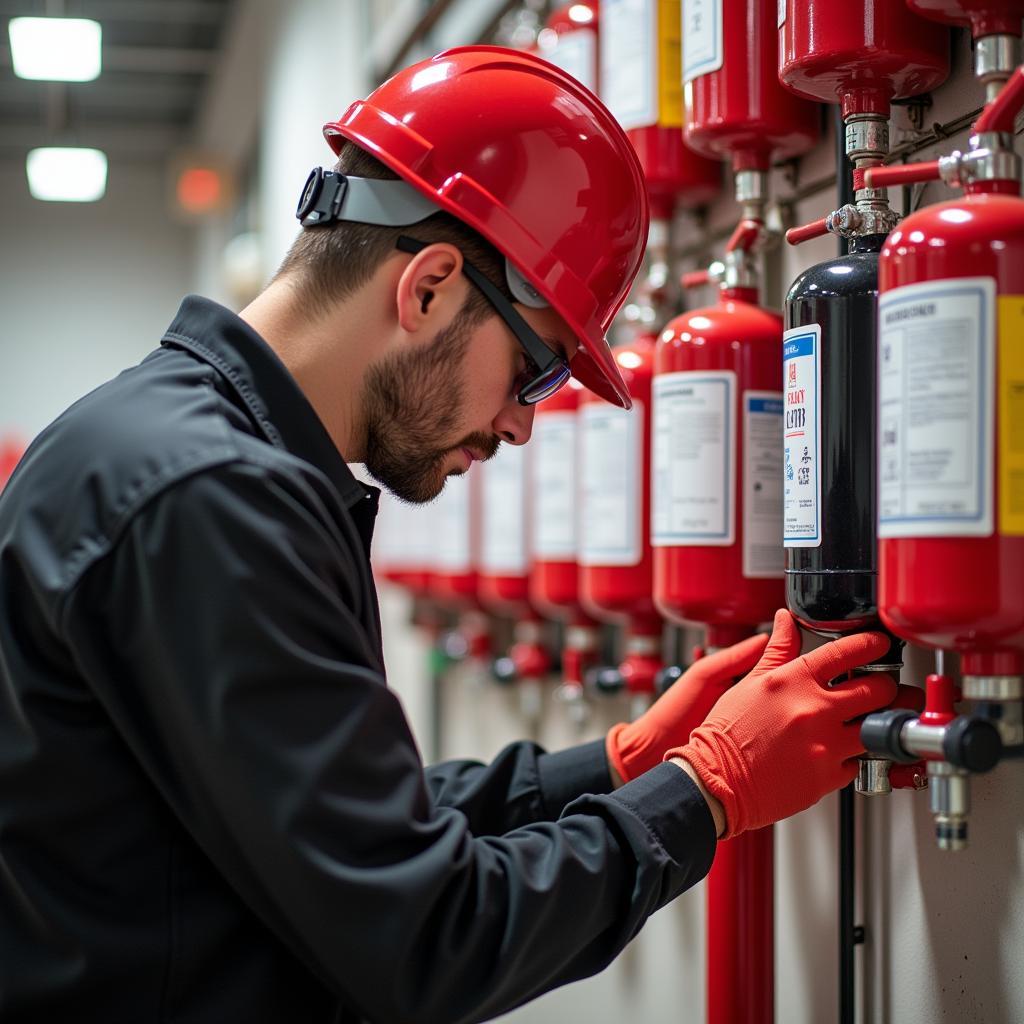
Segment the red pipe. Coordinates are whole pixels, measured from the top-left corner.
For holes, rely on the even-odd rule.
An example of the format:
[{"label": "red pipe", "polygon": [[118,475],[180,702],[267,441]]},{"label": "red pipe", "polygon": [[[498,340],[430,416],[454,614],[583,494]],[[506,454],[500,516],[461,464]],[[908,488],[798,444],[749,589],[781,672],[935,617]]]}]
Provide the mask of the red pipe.
[{"label": "red pipe", "polygon": [[707,1024],[771,1024],[774,1016],[774,829],[771,825],[719,843],[708,881],[707,896]]},{"label": "red pipe", "polygon": [[774,1024],[774,829],[769,826],[718,843],[714,862],[708,877],[706,918],[707,936],[707,1024]]},{"label": "red pipe", "polygon": [[941,178],[939,160],[925,162],[870,168],[865,173],[865,183],[868,188],[884,188],[890,186],[916,183],[933,180],[937,180]]}]

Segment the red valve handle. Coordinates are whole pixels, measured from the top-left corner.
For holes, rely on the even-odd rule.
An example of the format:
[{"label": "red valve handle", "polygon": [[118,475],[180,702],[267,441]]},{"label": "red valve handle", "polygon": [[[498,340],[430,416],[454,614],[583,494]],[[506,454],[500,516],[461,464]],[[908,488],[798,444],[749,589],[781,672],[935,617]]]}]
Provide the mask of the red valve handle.
[{"label": "red valve handle", "polygon": [[794,245],[828,234],[828,225],[827,218],[822,218],[808,224],[789,229],[786,233],[787,244]]},{"label": "red valve handle", "polygon": [[711,278],[710,273],[707,269],[703,270],[684,273],[681,278],[681,284],[684,289],[689,289],[703,286],[711,283]]},{"label": "red valve handle", "polygon": [[726,246],[726,251],[731,252],[739,250],[748,251],[757,240],[763,228],[763,223],[753,219],[744,219],[738,223]]},{"label": "red valve handle", "polygon": [[893,185],[910,184],[941,179],[939,160],[924,162],[871,168],[865,171],[865,180],[867,188],[883,188]]},{"label": "red valve handle", "polygon": [[975,125],[975,132],[994,132],[1013,133],[1016,114],[1024,107],[1024,67],[1020,67],[1011,76],[995,99],[986,106]]}]

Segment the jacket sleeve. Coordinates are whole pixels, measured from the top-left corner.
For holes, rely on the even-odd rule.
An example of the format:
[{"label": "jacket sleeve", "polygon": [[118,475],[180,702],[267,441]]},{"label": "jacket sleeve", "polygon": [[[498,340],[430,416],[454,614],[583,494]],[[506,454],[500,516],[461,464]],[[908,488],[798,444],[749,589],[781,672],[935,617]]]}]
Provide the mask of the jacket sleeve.
[{"label": "jacket sleeve", "polygon": [[613,791],[603,739],[549,754],[535,744],[525,741],[507,745],[489,764],[466,760],[448,761],[426,767],[425,774],[428,790],[435,804],[461,811],[466,816],[470,830],[477,836],[498,835],[526,824],[557,819],[567,804],[583,794],[606,794]]},{"label": "jacket sleeve", "polygon": [[125,524],[113,550],[86,573],[63,607],[63,631],[81,670],[121,735],[172,810],[239,895],[293,953],[326,979],[350,1006],[378,1024],[470,1022],[493,1016],[556,986],[595,973],[608,964],[656,910],[707,874],[715,849],[714,826],[706,804],[685,774],[666,763],[609,795],[585,795],[565,807],[557,821],[538,821],[496,836],[474,836],[464,814],[433,799],[399,702],[383,683],[372,644],[353,611],[361,552],[312,487],[296,475],[242,463],[205,471],[175,485]]}]

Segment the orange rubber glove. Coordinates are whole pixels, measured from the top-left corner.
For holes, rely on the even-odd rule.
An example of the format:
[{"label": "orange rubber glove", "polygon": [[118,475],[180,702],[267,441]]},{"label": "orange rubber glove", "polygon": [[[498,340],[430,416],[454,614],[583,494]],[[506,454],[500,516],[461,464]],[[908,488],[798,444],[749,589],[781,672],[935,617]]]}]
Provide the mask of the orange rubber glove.
[{"label": "orange rubber glove", "polygon": [[734,682],[753,668],[764,651],[768,637],[762,633],[699,660],[682,675],[642,716],[630,723],[620,723],[613,727],[606,736],[606,751],[609,762],[625,782],[630,781],[661,762],[667,749],[686,742],[692,732],[705,718],[715,703]]},{"label": "orange rubber glove", "polygon": [[899,695],[896,683],[889,675],[877,673],[860,675],[829,688],[828,683],[884,654],[890,641],[879,633],[858,634],[832,641],[800,658],[800,630],[788,610],[776,613],[773,634],[756,669],[719,699],[705,722],[694,730],[687,745],[667,752],[665,758],[678,757],[688,761],[706,788],[722,804],[726,820],[725,839],[770,824],[810,807],[828,793],[850,783],[857,776],[857,756],[865,751],[860,739],[860,717],[889,705]]}]

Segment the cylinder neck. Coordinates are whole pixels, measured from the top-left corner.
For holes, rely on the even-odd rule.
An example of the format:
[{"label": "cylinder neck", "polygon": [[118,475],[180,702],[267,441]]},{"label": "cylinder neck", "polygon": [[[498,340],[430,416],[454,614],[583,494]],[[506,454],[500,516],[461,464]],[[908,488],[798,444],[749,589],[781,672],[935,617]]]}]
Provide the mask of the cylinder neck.
[{"label": "cylinder neck", "polygon": [[887,190],[865,187],[864,172],[869,168],[881,165],[889,151],[888,102],[885,114],[870,110],[844,113],[846,155],[850,163],[854,186],[854,203],[834,212],[829,218],[831,230],[850,240],[873,234],[886,234],[897,225],[899,218],[889,205]]},{"label": "cylinder neck", "polygon": [[1022,52],[1020,35],[996,33],[975,39],[974,62],[975,76],[986,89],[986,102],[992,102],[1014,70],[1021,62]]}]

